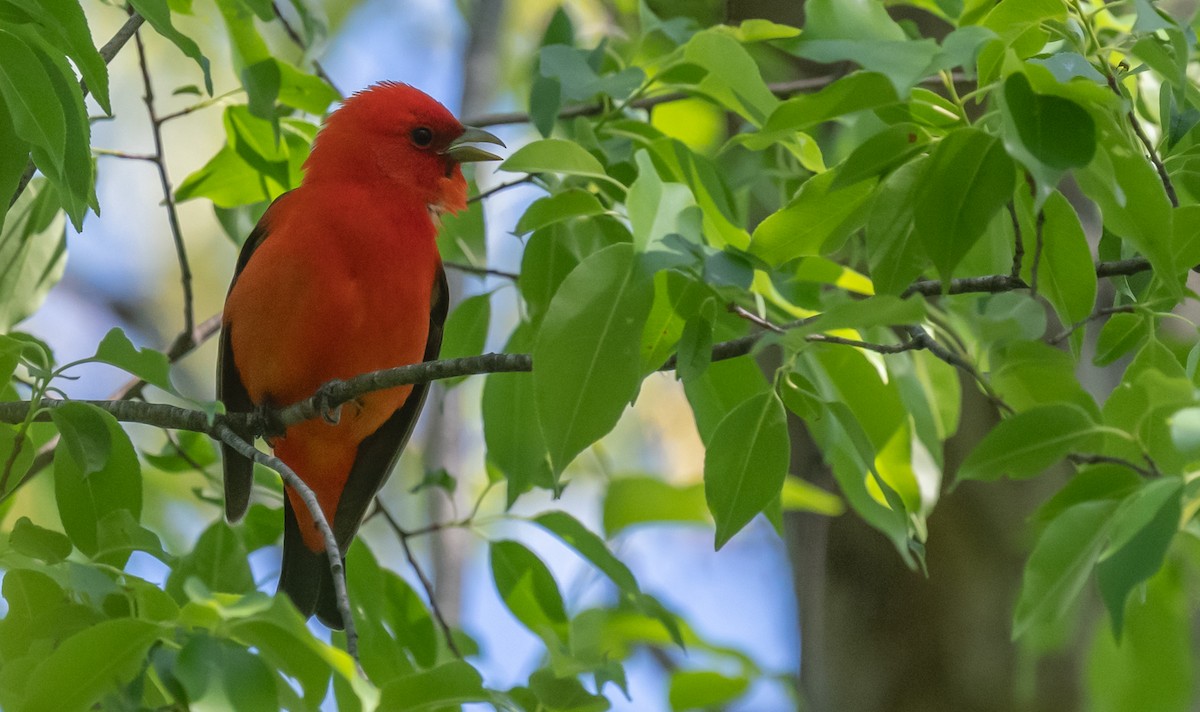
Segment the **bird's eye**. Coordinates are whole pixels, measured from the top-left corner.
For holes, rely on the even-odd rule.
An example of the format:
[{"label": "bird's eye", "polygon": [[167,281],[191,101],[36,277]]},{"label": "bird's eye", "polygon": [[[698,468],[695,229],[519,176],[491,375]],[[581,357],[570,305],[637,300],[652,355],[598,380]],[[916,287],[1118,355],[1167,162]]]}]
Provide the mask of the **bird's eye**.
[{"label": "bird's eye", "polygon": [[432,131],[426,127],[419,127],[412,130],[410,135],[411,139],[415,145],[422,148],[427,147],[431,144],[433,137]]}]

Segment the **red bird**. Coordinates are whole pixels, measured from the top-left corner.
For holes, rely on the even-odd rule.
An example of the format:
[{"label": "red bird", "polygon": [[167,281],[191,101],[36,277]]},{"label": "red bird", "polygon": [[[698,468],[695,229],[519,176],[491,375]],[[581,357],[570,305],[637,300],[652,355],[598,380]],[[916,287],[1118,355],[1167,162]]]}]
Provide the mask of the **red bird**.
[{"label": "red bird", "polygon": [[[437,215],[466,208],[466,183],[459,164],[499,158],[472,143],[504,144],[487,131],[465,127],[442,105],[413,87],[388,81],[356,94],[329,116],[306,162],[302,185],[274,200],[241,250],[225,306],[218,369],[218,394],[230,412],[251,412],[260,407],[281,407],[310,397],[324,382],[438,357],[449,296],[436,243]],[[426,395],[426,383],[370,393],[343,407],[336,424],[317,419],[290,426],[283,435],[268,439],[273,449],[314,491],[344,556],[372,499],[383,484],[410,435]],[[315,612],[328,627],[342,628],[323,540],[298,493],[287,487],[283,557],[279,586],[306,616]],[[245,514],[252,485],[252,463],[228,447],[223,447],[226,517],[235,522]]]}]

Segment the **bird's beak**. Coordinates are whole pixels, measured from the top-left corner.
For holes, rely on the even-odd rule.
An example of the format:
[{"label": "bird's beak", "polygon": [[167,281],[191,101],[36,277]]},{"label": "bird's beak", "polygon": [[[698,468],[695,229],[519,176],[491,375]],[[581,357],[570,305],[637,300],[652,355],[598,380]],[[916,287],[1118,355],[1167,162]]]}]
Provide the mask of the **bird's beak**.
[{"label": "bird's beak", "polygon": [[500,139],[488,131],[473,127],[466,127],[464,132],[456,139],[450,143],[442,153],[458,163],[499,160],[500,157],[473,144],[478,143],[488,143],[506,147]]}]

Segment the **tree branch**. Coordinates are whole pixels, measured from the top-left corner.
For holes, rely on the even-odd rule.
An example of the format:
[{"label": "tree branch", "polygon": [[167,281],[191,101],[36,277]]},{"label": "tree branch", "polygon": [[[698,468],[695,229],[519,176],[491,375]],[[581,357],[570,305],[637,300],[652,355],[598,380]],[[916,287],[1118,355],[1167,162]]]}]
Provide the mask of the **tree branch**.
[{"label": "tree branch", "polygon": [[157,115],[154,102],[155,98],[143,44],[139,32],[135,32],[134,36],[144,89],[144,99],[150,121],[154,147],[153,162],[156,166],[159,177],[170,229],[180,269],[180,277],[183,296],[183,329],[181,333],[189,336],[195,331],[193,301],[192,277],[187,252],[183,239],[173,195],[173,190],[166,166],[164,148],[161,129],[162,121]]},{"label": "tree branch", "polygon": [[432,614],[444,636],[448,647],[455,656],[461,659],[463,656],[453,638],[452,630],[440,608],[431,582],[420,566],[408,542],[412,534],[404,529],[378,499],[376,502],[377,510],[383,517],[396,534],[404,551],[406,558],[417,576],[426,594]]},{"label": "tree branch", "polygon": [[344,567],[335,536],[313,491],[297,474],[280,459],[262,452],[236,433],[226,424],[217,421],[210,433],[222,442],[232,447],[242,455],[279,473],[284,482],[295,490],[304,503],[324,540],[339,611],[342,617],[346,639],[346,652],[358,663],[357,636],[346,584]]}]

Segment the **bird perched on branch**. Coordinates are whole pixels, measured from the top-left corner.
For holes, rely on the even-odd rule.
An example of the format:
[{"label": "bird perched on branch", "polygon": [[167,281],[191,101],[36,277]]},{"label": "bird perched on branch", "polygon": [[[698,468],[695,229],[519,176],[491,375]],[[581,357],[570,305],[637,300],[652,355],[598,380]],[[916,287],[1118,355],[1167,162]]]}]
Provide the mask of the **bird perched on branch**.
[{"label": "bird perched on branch", "polygon": [[[388,81],[358,92],[328,117],[306,162],[302,185],[275,200],[245,242],[225,304],[218,370],[218,392],[229,413],[284,406],[308,398],[327,381],[437,358],[448,301],[446,282],[436,245],[437,215],[467,207],[466,185],[460,163],[499,159],[474,143],[504,144],[487,131],[463,126],[443,105],[413,87]],[[427,383],[368,393],[328,417],[292,425],[267,440],[276,453],[315,493],[344,556],[372,499],[384,482],[409,437],[426,395]],[[342,628],[323,538],[301,498],[287,487],[283,557],[279,586],[305,615],[315,614],[329,627]],[[252,485],[252,463],[225,445],[224,476],[227,517],[233,522],[245,515]]]}]

